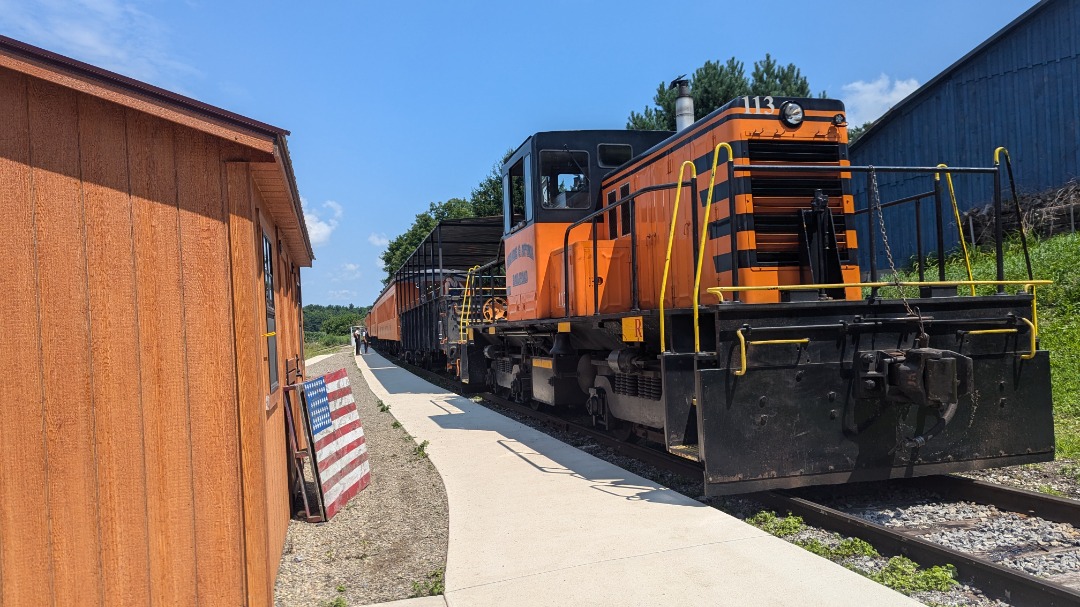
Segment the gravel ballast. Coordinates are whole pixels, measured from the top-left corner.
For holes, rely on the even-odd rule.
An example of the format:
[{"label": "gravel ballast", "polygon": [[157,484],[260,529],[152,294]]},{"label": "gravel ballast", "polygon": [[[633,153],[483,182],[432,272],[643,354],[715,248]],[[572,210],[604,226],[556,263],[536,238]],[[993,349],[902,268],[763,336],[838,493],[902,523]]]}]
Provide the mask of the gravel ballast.
[{"label": "gravel ballast", "polygon": [[415,453],[415,441],[396,422],[391,412],[380,412],[376,398],[358,369],[349,350],[307,366],[308,377],[315,377],[343,367],[347,370],[364,429],[371,470],[371,484],[350,501],[348,505],[327,523],[315,524],[294,520],[290,522],[275,589],[275,606],[280,607],[322,607],[342,598],[347,605],[362,605],[408,598],[414,595],[414,583],[430,582],[431,575],[445,570],[448,533],[448,506],[442,479],[428,459]]}]

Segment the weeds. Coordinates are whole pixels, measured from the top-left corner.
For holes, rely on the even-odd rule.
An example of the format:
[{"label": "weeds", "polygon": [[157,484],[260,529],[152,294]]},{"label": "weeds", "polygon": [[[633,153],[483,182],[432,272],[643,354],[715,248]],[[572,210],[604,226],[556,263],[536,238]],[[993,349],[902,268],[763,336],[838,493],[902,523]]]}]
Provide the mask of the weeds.
[{"label": "weeds", "polygon": [[947,591],[957,584],[956,578],[956,569],[953,565],[935,566],[928,569],[920,569],[916,563],[903,556],[897,556],[890,559],[882,570],[866,575],[871,579],[898,591],[909,595],[916,592],[927,591]]},{"label": "weeds", "polygon": [[390,405],[386,404],[382,400],[378,400],[376,404],[379,411],[385,413],[390,411]]},{"label": "weeds", "polygon": [[399,421],[394,421],[392,424],[392,428],[396,429],[401,428],[401,425]]},{"label": "weeds", "polygon": [[421,458],[427,458],[428,456],[426,449],[430,443],[426,439],[414,447],[413,454]]},{"label": "weeds", "polygon": [[817,555],[833,561],[838,561],[857,556],[876,557],[880,556],[874,547],[863,540],[856,538],[846,538],[833,547],[814,539],[803,541],[796,541],[795,544]]},{"label": "weeds", "polygon": [[346,586],[339,584],[336,588],[338,595],[333,600],[327,601],[322,603],[322,607],[348,607],[348,604],[342,595],[346,590]]},{"label": "weeds", "polygon": [[794,516],[789,513],[787,517],[777,517],[775,513],[770,511],[762,511],[746,519],[746,522],[755,526],[777,537],[784,537],[795,534],[803,530],[805,526],[802,518],[798,516]]},{"label": "weeds", "polygon": [[1059,497],[1066,497],[1065,493],[1047,484],[1037,486],[1037,491],[1046,494]]},{"label": "weeds", "polygon": [[412,598],[427,596],[436,596],[444,594],[445,589],[444,582],[444,573],[441,568],[434,571],[428,575],[426,580],[416,581],[412,582]]}]

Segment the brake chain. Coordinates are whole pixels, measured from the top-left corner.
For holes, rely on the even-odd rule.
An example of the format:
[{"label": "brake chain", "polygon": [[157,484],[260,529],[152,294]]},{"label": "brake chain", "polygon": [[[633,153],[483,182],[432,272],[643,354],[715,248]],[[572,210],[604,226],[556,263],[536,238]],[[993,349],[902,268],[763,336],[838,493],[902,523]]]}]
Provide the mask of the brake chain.
[{"label": "brake chain", "polygon": [[893,283],[897,289],[908,316],[918,318],[919,332],[919,340],[924,348],[929,339],[925,330],[921,312],[911,306],[900,283],[900,276],[896,267],[890,246],[881,206],[880,196],[876,174],[875,166],[869,165],[870,183],[871,213],[877,212],[879,229],[890,270],[893,276]]}]

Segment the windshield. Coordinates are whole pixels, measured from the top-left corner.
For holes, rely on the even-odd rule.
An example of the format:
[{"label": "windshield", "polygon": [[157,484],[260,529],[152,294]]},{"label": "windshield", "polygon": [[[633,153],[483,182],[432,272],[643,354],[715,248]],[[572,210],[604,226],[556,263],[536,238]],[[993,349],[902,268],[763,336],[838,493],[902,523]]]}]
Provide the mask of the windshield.
[{"label": "windshield", "polygon": [[589,154],[583,151],[542,151],[540,155],[540,178],[541,206],[546,209],[582,209],[590,207],[588,179],[583,172],[589,163]]}]

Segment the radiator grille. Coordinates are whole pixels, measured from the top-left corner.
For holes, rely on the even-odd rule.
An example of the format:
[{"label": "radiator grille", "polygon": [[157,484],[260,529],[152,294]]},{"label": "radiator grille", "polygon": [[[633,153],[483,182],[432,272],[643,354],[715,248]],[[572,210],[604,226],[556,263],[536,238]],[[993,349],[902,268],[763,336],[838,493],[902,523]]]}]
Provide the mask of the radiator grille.
[{"label": "radiator grille", "polygon": [[[753,197],[753,214],[756,239],[756,265],[798,266],[799,224],[798,209],[808,209],[817,189],[829,197],[837,234],[837,242],[842,261],[849,261],[848,255],[846,219],[843,212],[843,184],[840,177],[803,172],[789,175],[759,172],[750,177],[750,192]],[[747,143],[750,164],[838,164],[841,159],[841,148],[839,144],[822,142],[760,141],[752,140]]]}]

